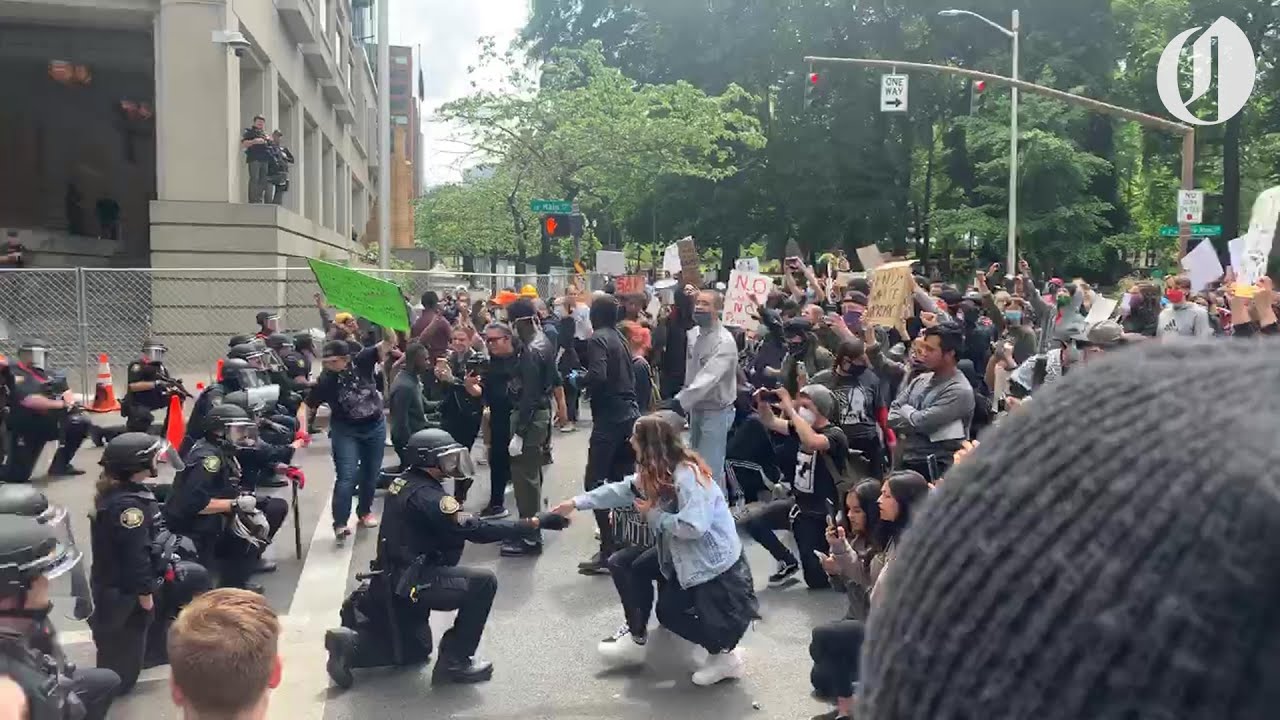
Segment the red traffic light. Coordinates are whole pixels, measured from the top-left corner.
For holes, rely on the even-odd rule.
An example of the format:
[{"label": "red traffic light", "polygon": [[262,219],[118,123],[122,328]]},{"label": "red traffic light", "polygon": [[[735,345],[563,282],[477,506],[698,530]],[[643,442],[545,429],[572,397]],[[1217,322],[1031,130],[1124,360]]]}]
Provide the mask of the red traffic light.
[{"label": "red traffic light", "polygon": [[556,236],[556,231],[558,227],[558,220],[553,216],[546,218],[546,234],[553,237]]},{"label": "red traffic light", "polygon": [[818,84],[820,78],[819,74],[815,72],[811,72],[808,76],[809,83],[812,85]]},{"label": "red traffic light", "polygon": [[973,85],[974,92],[981,93],[985,91],[986,87],[986,82],[983,80],[976,80]]}]

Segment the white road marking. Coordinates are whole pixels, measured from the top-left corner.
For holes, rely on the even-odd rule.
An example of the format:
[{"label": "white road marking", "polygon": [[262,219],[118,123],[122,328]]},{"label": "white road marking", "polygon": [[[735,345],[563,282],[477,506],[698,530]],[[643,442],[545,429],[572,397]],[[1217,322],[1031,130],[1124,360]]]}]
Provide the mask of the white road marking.
[{"label": "white road marking", "polygon": [[322,645],[325,630],[338,625],[338,616],[345,593],[356,538],[351,536],[341,548],[335,546],[331,519],[332,513],[330,500],[320,514],[293,597],[288,623],[284,624],[279,650],[283,663],[283,683],[272,694],[268,717],[283,720],[323,720],[329,682],[325,666],[327,655]]}]

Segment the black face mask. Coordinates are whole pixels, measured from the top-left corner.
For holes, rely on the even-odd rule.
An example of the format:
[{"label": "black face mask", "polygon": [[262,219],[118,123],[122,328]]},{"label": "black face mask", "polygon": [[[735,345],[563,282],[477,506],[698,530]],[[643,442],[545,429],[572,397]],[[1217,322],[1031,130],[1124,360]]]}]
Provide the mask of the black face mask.
[{"label": "black face mask", "polygon": [[859,375],[865,370],[866,366],[860,364],[855,362],[846,362],[848,363],[843,363],[838,366],[838,373],[843,376],[850,377],[855,377]]},{"label": "black face mask", "polygon": [[807,341],[802,341],[798,342],[792,341],[787,341],[787,349],[793,354],[802,354],[806,349],[808,344]]}]

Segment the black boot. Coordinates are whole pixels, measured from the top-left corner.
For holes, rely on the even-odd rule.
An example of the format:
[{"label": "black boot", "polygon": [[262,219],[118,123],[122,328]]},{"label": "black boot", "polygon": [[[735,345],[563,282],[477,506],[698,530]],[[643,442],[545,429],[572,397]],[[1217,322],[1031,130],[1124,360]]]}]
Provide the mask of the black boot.
[{"label": "black boot", "polygon": [[67,463],[60,463],[55,460],[55,463],[51,465],[48,471],[48,477],[67,477],[84,475],[85,471],[75,467]]},{"label": "black boot", "polygon": [[329,654],[326,669],[329,676],[336,686],[343,689],[349,689],[354,684],[354,677],[352,671],[352,661],[357,649],[358,633],[348,628],[337,628],[326,631],[325,638],[325,647]]},{"label": "black boot", "polygon": [[452,659],[441,656],[437,661],[432,676],[432,683],[477,683],[489,681],[493,674],[493,666],[491,662],[473,658]]}]

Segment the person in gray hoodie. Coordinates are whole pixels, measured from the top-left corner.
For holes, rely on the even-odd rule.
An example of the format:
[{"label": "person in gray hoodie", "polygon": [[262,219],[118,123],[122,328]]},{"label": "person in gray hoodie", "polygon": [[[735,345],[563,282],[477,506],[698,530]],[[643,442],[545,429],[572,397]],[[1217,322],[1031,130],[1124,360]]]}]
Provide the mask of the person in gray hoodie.
[{"label": "person in gray hoodie", "polygon": [[1157,328],[1157,337],[1162,338],[1175,337],[1208,338],[1213,336],[1213,328],[1206,309],[1195,303],[1190,301],[1191,283],[1189,278],[1180,276],[1174,280],[1174,287],[1166,291],[1166,298],[1170,304],[1160,312]]},{"label": "person in gray hoodie", "polygon": [[738,393],[738,350],[734,336],[720,323],[720,313],[723,308],[723,296],[716,290],[698,290],[688,284],[683,292],[695,296],[692,315],[695,325],[688,333],[688,348],[684,386],[668,404],[670,408],[687,415],[689,422],[689,445],[707,464],[721,490],[725,490],[724,468],[728,433],[735,415],[734,403]]}]

